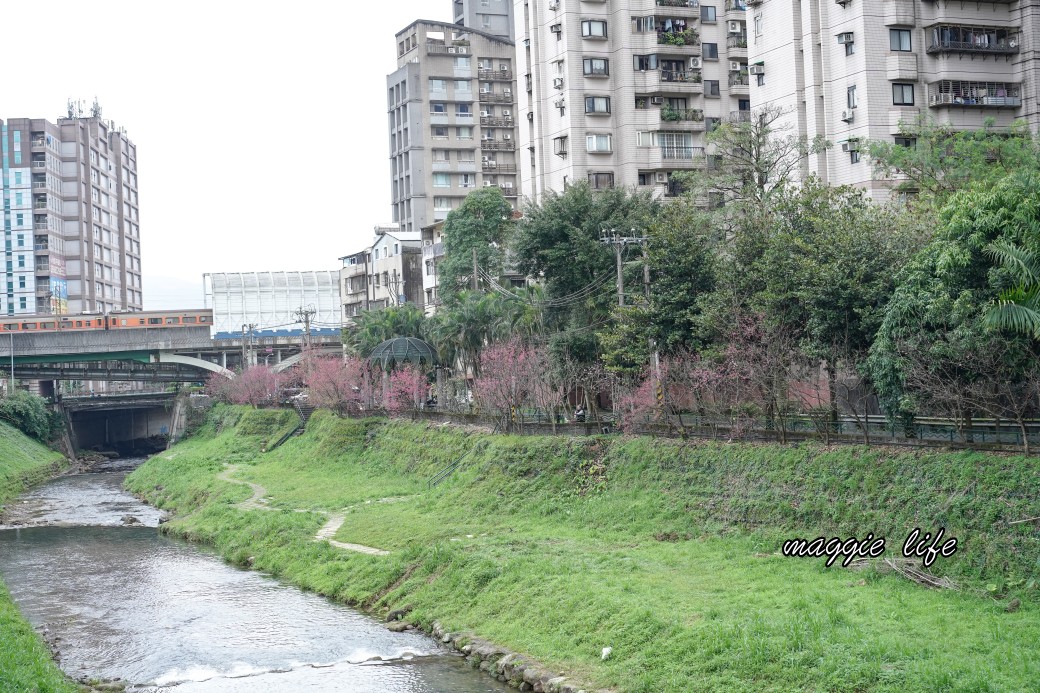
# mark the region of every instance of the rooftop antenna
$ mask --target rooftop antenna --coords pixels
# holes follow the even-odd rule
[[[91,113],[92,117],[100,119],[102,115],[102,109],[100,105],[96,96],[95,97],[91,109]]]
[[[67,112],[70,119],[75,117],[75,101],[70,97],[67,101]]]

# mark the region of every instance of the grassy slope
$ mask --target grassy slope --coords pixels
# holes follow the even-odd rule
[[[215,426],[143,467],[128,480],[132,489],[179,513],[198,512],[173,524],[172,531],[217,545],[226,555],[343,601],[374,607],[417,606],[409,618],[427,624],[436,617],[450,629],[471,631],[596,684],[643,691],[872,690],[983,691],[1034,690],[1040,678],[1040,623],[1036,591],[1010,590],[1003,602],[984,596],[983,583],[1035,577],[1040,549],[1034,525],[1006,525],[1008,521],[1040,515],[1040,480],[1035,461],[970,454],[921,454],[811,447],[693,445],[644,439],[513,438],[401,423],[342,421],[318,414],[307,434],[264,456],[257,453],[263,437],[254,416],[225,408],[222,433]],[[934,566],[967,586],[959,593],[929,591],[892,576],[823,568],[821,560],[775,556],[782,537],[795,535],[880,533],[889,537],[889,555],[897,554],[908,529],[945,527],[964,542],[959,554]],[[323,520],[313,513],[240,512],[229,505],[250,495],[248,489],[214,480],[225,460],[243,464],[239,477],[265,485],[276,507],[351,510],[337,539],[391,549],[389,558],[352,554],[308,541]],[[461,470],[431,492],[425,479],[472,448]],[[1014,595],[1024,602],[1017,613],[1005,613],[1002,606]],[[399,503],[364,503],[389,496],[412,496]],[[615,650],[605,663],[598,654],[608,644]]]
[[[6,589],[0,583],[0,692],[51,692],[76,691],[77,687],[68,682],[52,660],[48,650],[11,601]],[[48,478],[62,461],[62,456],[31,440],[5,423],[0,422],[0,507],[27,487]]]

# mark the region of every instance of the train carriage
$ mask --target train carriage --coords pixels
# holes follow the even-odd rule
[[[213,322],[212,309],[196,309],[194,310],[173,310],[113,313],[101,315],[92,314],[47,316],[40,315],[0,317],[0,332],[31,333],[41,332],[139,329],[161,327],[169,328],[182,327],[211,327]]]

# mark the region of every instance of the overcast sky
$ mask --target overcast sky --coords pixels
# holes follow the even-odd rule
[[[396,69],[395,33],[416,19],[451,20],[451,0],[398,0],[378,3],[294,1],[184,0],[174,3],[135,0],[49,1],[45,3],[4,1],[2,42],[7,69],[0,101],[0,118],[28,117],[54,120],[65,115],[68,98],[83,99],[87,109],[96,95],[105,118],[124,128],[137,147],[145,308],[201,306],[203,272],[337,269],[337,258],[359,249],[377,225],[391,219],[385,76]]]

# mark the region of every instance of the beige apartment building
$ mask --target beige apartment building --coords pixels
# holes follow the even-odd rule
[[[419,20],[397,33],[398,69],[387,77],[392,217],[403,233],[418,234],[422,228],[445,218],[469,193],[481,186],[498,186],[509,200],[516,203],[520,190],[517,174],[516,86],[514,70],[514,43],[506,38],[449,23]]]
[[[790,132],[812,138],[821,134],[836,146],[809,159],[805,171],[815,173],[831,184],[850,184],[866,188],[873,197],[886,198],[890,184],[872,179],[871,165],[861,150],[867,138],[913,144],[898,137],[900,121],[912,121],[922,115],[960,128],[977,128],[990,118],[1001,127],[1023,118],[1035,132],[1040,123],[1037,100],[1038,61],[1034,54],[1040,34],[1036,3],[1027,0],[1009,1],[948,2],[907,0],[804,0],[750,0],[748,10],[751,75],[751,98],[755,107],[773,103],[789,111],[786,120]]]
[[[661,195],[675,194],[671,173],[706,167],[705,133],[723,119],[747,117],[750,105],[744,0],[621,0],[609,3],[586,0],[551,0],[544,2],[516,1],[514,9],[523,82],[519,100],[521,150],[521,186],[527,196],[537,199],[548,190],[561,191],[573,181],[587,180],[594,189],[615,186],[649,188]]]
[[[339,294],[341,298],[343,322],[348,324],[363,311],[383,308],[395,305],[411,304],[420,308],[424,307],[423,293],[424,286],[421,233],[402,231],[399,224],[376,226],[373,243],[364,249],[340,258],[341,262]]]
[[[136,148],[122,129],[101,118],[101,111],[95,102],[92,114],[86,117],[71,103],[68,116],[53,123],[45,119],[15,118],[0,121],[3,197],[10,210],[4,216],[4,264],[0,270],[0,315],[63,314],[142,309],[141,252],[137,189]]]
[[[454,24],[463,27],[471,27],[490,34],[513,40],[514,23],[512,13],[513,8],[512,0],[452,0]]]

